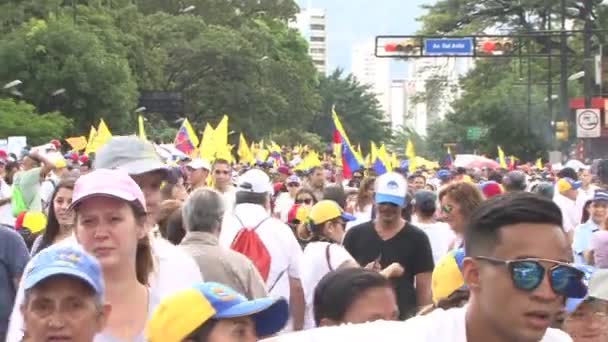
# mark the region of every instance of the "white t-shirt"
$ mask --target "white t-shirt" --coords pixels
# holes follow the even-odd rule
[[[51,172],[51,174],[41,183],[40,188],[40,197],[42,201],[45,212],[48,212],[48,208],[50,205],[50,201],[57,185],[59,184],[60,180],[55,174]]]
[[[156,289],[161,299],[170,294],[182,289],[190,287],[195,284],[203,282],[200,268],[193,258],[188,254],[162,237],[151,238],[152,249],[157,265],[155,273],[151,275],[150,282],[150,287]]]
[[[300,267],[301,273],[301,280],[306,302],[306,312],[305,316],[304,329],[310,329],[315,327],[314,321],[313,308],[314,291],[320,280],[328,273],[333,270],[337,270],[342,264],[350,260],[354,262],[354,259],[341,245],[318,241],[309,243],[305,248],[303,254]]]
[[[364,207],[361,211],[357,210],[353,213],[353,216],[358,220],[363,220],[363,222],[367,222],[371,220],[372,216],[373,206],[372,204],[369,204]]]
[[[232,214],[225,215],[223,220],[222,227],[219,238],[219,244],[225,248],[229,248],[238,233],[244,225],[248,228],[253,228],[259,225],[256,231],[258,235],[263,242],[271,257],[270,271],[266,283],[270,295],[274,297],[279,297],[290,298],[290,293],[289,278],[301,279],[300,265],[302,254],[302,250],[290,228],[279,220],[271,217],[265,208],[259,205],[244,203],[236,205]],[[258,224],[265,220],[261,225]]]
[[[371,341],[394,342],[412,341],[421,342],[467,342],[466,333],[466,324],[465,320],[466,308],[457,308],[449,310],[438,309],[427,315],[414,317],[404,322],[394,321],[379,321],[362,324],[354,324],[332,327],[314,329],[302,332],[278,336],[264,341],[271,342],[320,342],[331,341],[366,342]],[[573,340],[564,332],[557,329],[549,328],[540,342],[570,342]]]
[[[580,220],[581,215],[577,213],[576,202],[558,193],[557,192],[554,196],[553,200],[561,210],[563,219],[563,227],[566,232],[573,230],[577,225],[581,223]]]
[[[442,222],[426,223],[416,222],[415,226],[423,230],[427,235],[429,239],[432,250],[433,255],[434,263],[437,264],[438,260],[446,254],[449,250],[450,244],[456,239],[456,235],[447,223]]]
[[[235,204],[236,198],[236,189],[232,186],[230,186],[228,190],[226,192],[222,192],[220,193],[222,198],[223,203],[225,212],[223,213],[228,214],[233,210]]]
[[[288,192],[284,192],[279,194],[275,202],[274,211],[275,214],[278,214],[281,221],[287,223],[288,219],[288,215],[290,210],[295,203],[295,199],[291,197],[291,196]]]
[[[0,206],[0,224],[8,225],[9,226],[14,227],[15,219],[12,213],[12,206],[10,200],[7,204]],[[0,178],[0,199],[4,199],[12,196],[12,187],[5,182],[4,179]]]

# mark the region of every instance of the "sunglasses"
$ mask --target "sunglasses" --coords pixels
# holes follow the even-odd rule
[[[441,207],[441,211],[446,214],[450,214],[453,210],[454,209],[453,206],[449,205],[444,205],[442,206]]]
[[[567,297],[569,296],[569,290],[574,282],[581,282],[584,276],[584,272],[566,263],[547,259],[537,259],[503,260],[489,257],[479,256],[474,259],[485,261],[495,265],[504,265],[509,269],[512,281],[515,287],[521,290],[531,292],[538,288],[542,282],[546,273],[549,272],[549,279],[551,287],[556,294]],[[547,270],[540,262],[542,261],[556,264]]]
[[[298,183],[289,183],[288,182],[287,187],[297,187],[301,185]]]
[[[313,200],[309,198],[307,199],[298,199],[294,202],[297,204],[305,204],[309,205],[312,204]]]

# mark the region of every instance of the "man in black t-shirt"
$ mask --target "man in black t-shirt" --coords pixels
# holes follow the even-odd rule
[[[373,221],[362,224],[349,230],[344,240],[344,246],[360,265],[382,270],[395,262],[400,264],[404,270],[402,275],[392,279],[397,296],[401,319],[406,319],[415,315],[418,308],[431,303],[431,274],[434,267],[431,247],[427,236],[423,231],[401,218],[401,211],[405,204],[405,199],[407,191],[407,182],[402,176],[396,173],[388,173],[378,178],[376,186],[376,217]]]

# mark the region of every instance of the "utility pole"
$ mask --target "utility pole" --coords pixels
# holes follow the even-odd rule
[[[559,119],[568,121],[569,117],[568,88],[568,53],[566,29],[566,0],[561,0],[560,12],[561,20],[560,49],[560,96],[559,94],[560,102],[560,110]]]
[[[585,19],[584,30],[584,89],[585,107],[590,108],[592,104],[593,88],[593,79],[594,71],[593,73],[594,61],[591,50],[592,28],[591,18],[592,8],[592,0],[584,0],[584,17]]]
[[[552,65],[552,57],[550,53],[552,48],[552,41],[553,40],[549,39],[547,44],[547,48],[549,53],[547,64],[548,73],[547,88],[547,99],[549,115],[550,119],[554,122],[556,121],[554,117],[553,108],[553,88]],[[547,8],[547,20],[546,18],[547,26],[547,31],[551,32],[552,28],[552,17],[551,8],[549,5]]]
[[[594,60],[591,49],[592,29],[591,17],[592,9],[592,0],[584,0],[584,21],[585,19],[584,28],[584,81],[584,92],[585,108],[592,108],[593,84],[593,78],[594,74],[593,70],[594,66]],[[591,151],[591,139],[584,139],[583,143],[584,149],[584,156],[589,156]]]

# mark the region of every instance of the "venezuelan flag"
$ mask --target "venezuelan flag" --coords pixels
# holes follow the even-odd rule
[[[351,144],[335,111],[332,107],[332,117],[334,126],[333,135],[333,140],[334,146],[339,146],[341,151],[336,155],[341,157],[343,172],[343,176],[347,179],[352,178],[352,173],[362,168],[363,168],[363,162],[360,158]]]
[[[199,143],[198,138],[195,133],[187,118],[186,118],[182,124],[176,136],[174,143],[175,147],[182,152],[188,155],[192,155],[195,151]]]

